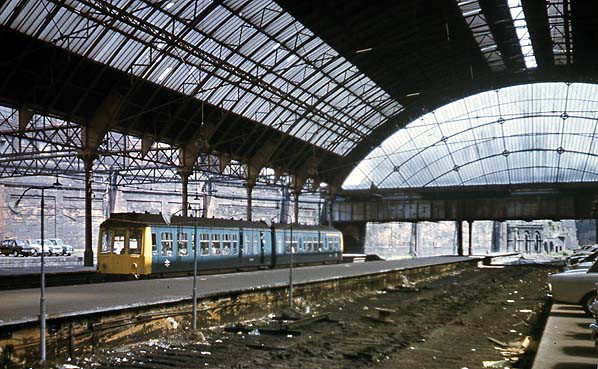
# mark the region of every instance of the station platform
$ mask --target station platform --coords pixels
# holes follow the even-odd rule
[[[581,307],[573,305],[553,304],[538,348],[532,369],[594,369],[598,368],[598,354],[591,339],[591,333],[588,327],[592,319],[586,316]]]
[[[180,277],[178,278],[154,279],[109,283],[52,287],[46,289],[46,300],[48,319],[61,318],[140,307],[172,303],[189,300],[192,292],[192,277]],[[375,261],[363,263],[350,263],[294,268],[293,279],[296,285],[324,281],[438,265],[483,260],[478,257],[439,256],[385,261]],[[249,291],[262,288],[287,287],[289,279],[289,268],[249,272],[198,276],[198,298],[222,294]],[[39,312],[39,288],[32,289],[0,291],[0,328],[12,325],[30,323],[37,321]]]

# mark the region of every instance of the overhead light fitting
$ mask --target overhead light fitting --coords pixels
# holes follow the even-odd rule
[[[373,48],[363,48],[365,49],[360,49],[354,52],[357,54],[369,52],[373,50]]]
[[[409,97],[412,97],[420,95],[420,93],[418,92],[414,92],[416,93],[410,93],[405,96]]]

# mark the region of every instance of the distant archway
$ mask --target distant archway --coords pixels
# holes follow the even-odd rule
[[[525,242],[524,248],[524,252],[528,254],[530,253],[530,246],[531,240],[529,232],[526,231],[524,234],[524,244]]]

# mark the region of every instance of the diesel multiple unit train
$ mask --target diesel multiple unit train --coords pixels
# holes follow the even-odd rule
[[[341,232],[331,227],[319,226],[276,224],[269,226],[263,222],[259,222],[174,216],[168,225],[161,215],[133,213],[114,213],[101,224],[98,243],[98,272],[110,274],[131,274],[136,276],[193,271],[194,245],[198,244],[197,253],[198,271],[286,266],[290,263],[291,247],[293,251],[293,262],[300,264],[338,262],[342,261],[343,241]]]

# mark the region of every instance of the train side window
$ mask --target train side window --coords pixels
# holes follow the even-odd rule
[[[324,239],[320,239],[318,243],[318,247],[317,252],[321,252],[323,251]]]
[[[178,251],[180,256],[184,256],[188,255],[188,234],[186,233],[178,233],[177,235],[178,247]]]
[[[156,233],[151,233],[152,251],[152,253],[157,253],[157,238]]]
[[[172,256],[173,252],[173,240],[172,233],[168,232],[162,232],[161,235],[161,244],[162,256]]]
[[[246,255],[252,255],[253,233],[251,232],[245,232],[244,238],[245,242],[244,249],[243,253]]]
[[[213,234],[212,235],[212,255],[219,255],[221,254],[220,245],[220,234],[215,233]]]
[[[238,250],[237,234],[232,234],[231,237],[231,254],[233,255],[237,255],[239,251]]]
[[[107,254],[111,252],[112,251],[111,247],[112,231],[103,231],[101,241],[101,253],[105,253]]]
[[[116,254],[125,254],[125,236],[126,234],[124,230],[118,230],[114,232],[113,245],[113,253]]]
[[[290,253],[291,241],[290,237],[289,235],[285,235],[285,245],[284,250],[286,254]]]
[[[130,230],[129,233],[129,254],[140,254],[141,252],[142,238],[142,231],[140,230]]]
[[[209,234],[205,233],[201,233],[200,236],[200,254],[203,255],[209,255],[210,253],[210,248],[209,250],[210,244],[210,239]]]
[[[223,234],[222,236],[223,242],[222,255],[229,255],[231,252],[230,248],[231,248],[230,236],[232,236],[229,234]]]

